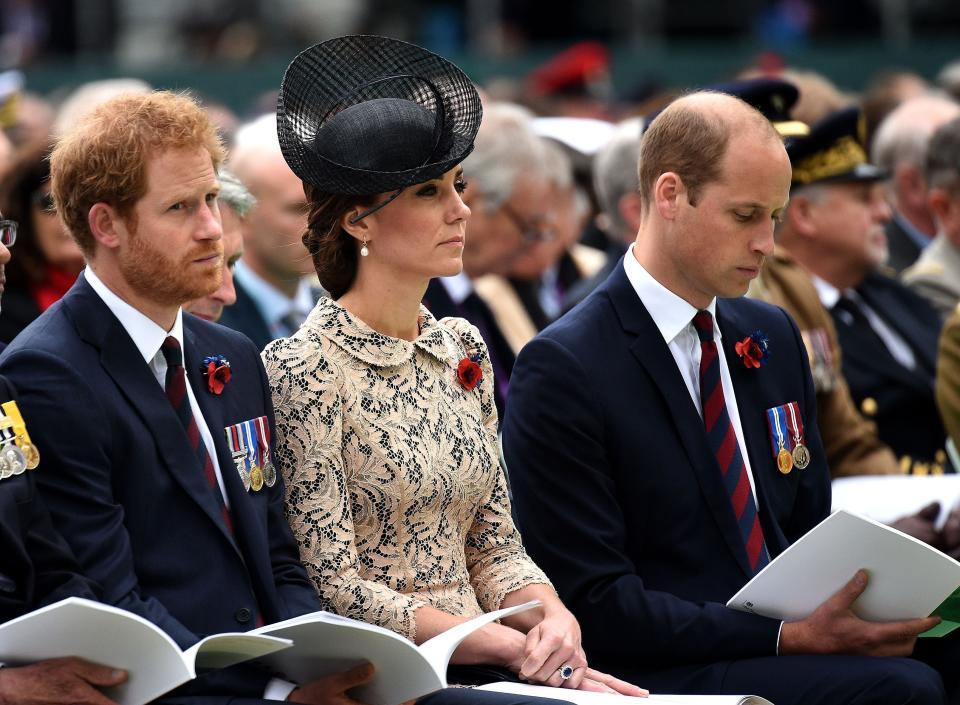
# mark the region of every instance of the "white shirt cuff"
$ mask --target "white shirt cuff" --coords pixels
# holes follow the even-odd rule
[[[778,633],[776,645],[776,655],[780,656],[780,640],[784,623],[785,622],[781,621],[780,626],[778,630]]]
[[[281,679],[273,678],[268,683],[264,692],[264,699],[269,700],[286,701],[289,696],[296,688],[296,684]]]

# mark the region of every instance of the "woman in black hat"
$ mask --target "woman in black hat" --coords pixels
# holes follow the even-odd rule
[[[479,96],[468,78],[453,64],[415,45],[381,37],[359,36],[334,39],[302,52],[286,71],[278,106],[278,131],[285,158],[304,183],[311,213],[304,241],[330,298],[321,300],[296,335],[270,344],[263,353],[277,414],[277,456],[287,487],[288,515],[309,572],[327,609],[392,629],[419,643],[477,614],[538,599],[543,605],[482,628],[466,639],[454,654],[453,663],[499,667],[530,682],[638,695],[642,690],[587,668],[576,619],[560,602],[547,578],[526,554],[511,518],[504,474],[499,463],[492,372],[487,350],[476,329],[461,318],[437,321],[420,303],[430,278],[459,273],[470,211],[460,197],[466,186],[459,164],[471,151],[482,113]],[[450,675],[456,683],[485,677],[462,671]]]

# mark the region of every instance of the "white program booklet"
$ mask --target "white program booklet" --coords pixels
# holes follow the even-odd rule
[[[278,652],[258,660],[278,675],[297,683],[304,683],[369,661],[376,669],[371,683],[351,690],[351,698],[368,705],[394,705],[446,687],[446,669],[453,652],[463,639],[480,627],[501,618],[538,606],[540,602],[535,600],[524,604],[484,614],[454,627],[417,646],[398,634],[387,629],[327,612],[318,612],[259,628],[252,633],[292,639],[294,646],[284,652]]]
[[[930,616],[960,585],[960,563],[921,541],[875,521],[840,509],[830,516],[789,547],[743,587],[726,605],[731,608],[787,621],[797,621],[805,618],[849,581],[860,568],[869,573],[869,585],[852,607],[860,618],[871,621],[890,621]]]
[[[642,698],[559,688],[555,688],[518,683],[501,682],[478,687],[484,690],[564,700],[580,705],[755,705],[774,705],[760,696],[749,695],[687,695],[653,694],[646,698]]]
[[[251,634],[231,633],[209,636],[183,652],[161,628],[139,616],[118,608],[73,596],[0,625],[0,661],[8,666],[26,665],[49,659],[74,656],[96,663],[128,671],[128,680],[119,686],[105,689],[106,695],[121,705],[142,705],[196,677],[199,671],[226,667],[290,647],[290,640]]]

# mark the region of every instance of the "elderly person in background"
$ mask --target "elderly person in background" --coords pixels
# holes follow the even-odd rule
[[[237,301],[233,279],[233,269],[243,253],[242,222],[251,208],[255,205],[256,200],[240,180],[230,172],[224,169],[219,174],[220,190],[218,196],[223,234],[223,276],[219,288],[207,296],[185,303],[183,307],[187,312],[216,323],[220,318],[224,308],[232,305]]]
[[[842,352],[842,371],[852,397],[863,414],[877,424],[879,438],[897,454],[902,472],[920,475],[941,474],[950,468],[943,448],[945,433],[933,398],[934,372],[940,321],[930,305],[895,279],[879,271],[881,246],[890,211],[881,191],[886,172],[868,163],[857,141],[858,112],[855,108],[833,114],[813,127],[809,136],[794,138],[787,147],[794,168],[790,203],[777,230],[778,243],[811,275],[822,305],[831,313]]]
[[[237,262],[234,272],[235,303],[224,310],[220,323],[246,334],[260,350],[271,340],[293,334],[305,319],[322,292],[311,286],[305,276],[313,272],[311,260],[301,240],[307,225],[307,211],[302,182],[289,168],[283,158],[277,136],[276,116],[265,115],[240,127],[235,136],[235,145],[229,160],[229,168],[246,185],[257,201],[243,221],[243,257]]]
[[[50,168],[48,159],[49,149],[46,145],[22,151],[0,182],[0,208],[8,218],[19,221],[18,256],[7,268],[6,276],[8,292],[0,318],[0,342],[9,343],[26,326],[65,294],[73,284],[84,265],[83,254],[58,215],[53,211],[49,180]]]
[[[489,291],[489,282],[494,281],[499,292],[507,288],[502,279],[491,280],[488,275],[505,275],[526,245],[542,237],[548,228],[550,184],[541,165],[545,159],[542,141],[533,132],[528,111],[513,104],[495,103],[487,107],[475,143],[475,149],[464,161],[464,173],[471,183],[463,198],[472,211],[468,240],[463,253],[463,270],[457,275],[432,279],[426,291],[424,303],[437,318],[455,316],[464,318],[477,327],[487,344],[496,381],[495,398],[498,413],[503,411],[515,354],[509,340],[515,332],[517,318],[497,316],[491,307],[496,301],[496,294]]]
[[[590,215],[589,198],[575,185],[571,157],[554,139],[543,139],[545,173],[550,183],[551,220],[543,235],[527,245],[513,263],[508,277],[509,285],[529,321],[529,331],[525,337],[513,342],[517,351],[539,331],[546,327],[562,313],[568,291],[580,281],[596,273],[605,264],[603,251],[580,244],[579,240]],[[503,305],[505,298],[501,297],[496,304]]]
[[[944,320],[951,315],[960,299],[960,118],[956,118],[937,129],[930,141],[925,167],[925,177],[928,189],[928,204],[937,227],[937,235],[915,263],[903,272],[902,279],[908,286],[928,300],[938,311]]]
[[[606,263],[592,276],[583,279],[572,286],[566,297],[564,308],[568,311],[581,301],[610,275],[630,244],[634,241],[640,224],[641,204],[637,171],[639,147],[643,126],[642,118],[631,118],[620,123],[612,139],[594,158],[594,187],[601,209],[598,220],[609,242],[606,252]]]
[[[928,188],[924,172],[929,140],[934,132],[942,125],[960,115],[960,105],[945,95],[932,94],[909,99],[893,111],[882,121],[874,134],[871,153],[873,163],[890,173],[888,196],[893,214],[886,227],[889,255],[887,264],[899,273],[914,262],[936,233],[936,223],[928,202]]]

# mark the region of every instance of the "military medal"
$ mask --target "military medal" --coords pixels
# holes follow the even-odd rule
[[[260,456],[258,437],[254,427],[255,420],[249,420],[239,424],[239,427],[247,447],[247,459],[250,468],[249,472],[250,482],[250,486],[255,492],[259,492],[262,488],[264,483],[264,477],[262,469],[259,464]]]
[[[25,460],[22,453],[14,443],[15,435],[12,420],[6,416],[0,416],[0,479],[5,479],[20,474],[26,469]]]
[[[26,460],[21,449],[13,443],[11,443],[3,449],[3,456],[9,467],[11,475],[18,475],[23,473],[27,469]]]
[[[773,443],[773,451],[779,471],[784,475],[788,474],[792,471],[794,463],[793,457],[790,451],[786,446],[784,430],[786,426],[785,417],[781,420],[782,407],[776,407],[767,410],[768,423],[771,431],[771,440]]]
[[[256,419],[256,427],[258,443],[260,450],[261,464],[264,484],[268,487],[273,487],[276,482],[277,476],[275,468],[270,459],[270,433],[266,416],[261,416]]]
[[[19,447],[25,459],[26,468],[32,470],[38,467],[40,460],[40,455],[37,447],[33,444],[27,431],[25,423],[18,407],[16,401],[9,401],[2,404],[2,409],[12,422],[14,431],[16,436],[16,443]]]
[[[808,448],[804,445],[803,428],[802,422],[796,402],[791,402],[787,407],[790,417],[788,423],[788,427],[793,440],[794,446],[792,456],[793,462],[798,469],[803,470],[809,465],[811,457]]]
[[[244,443],[242,434],[238,431],[238,427],[236,425],[225,428],[225,432],[229,448],[239,476],[245,491],[249,491],[251,483],[250,476],[246,468],[246,462],[248,455],[247,449]]]
[[[259,492],[263,488],[264,479],[262,471],[259,466],[254,465],[251,469],[250,474],[250,486],[255,492]]]

